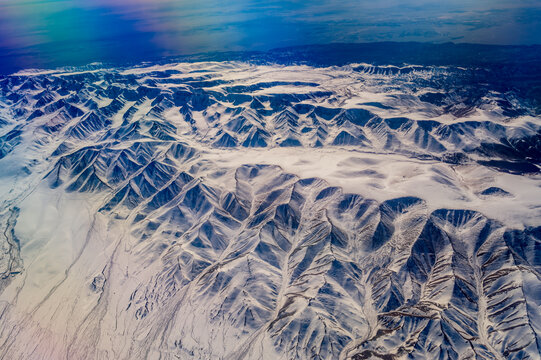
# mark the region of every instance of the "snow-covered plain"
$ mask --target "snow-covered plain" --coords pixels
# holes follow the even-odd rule
[[[541,348],[541,152],[541,121],[517,93],[482,89],[468,81],[474,69],[448,67],[351,65],[340,67],[261,65],[239,62],[199,62],[137,67],[26,71],[0,78],[0,359],[330,359],[339,358],[538,359]]]

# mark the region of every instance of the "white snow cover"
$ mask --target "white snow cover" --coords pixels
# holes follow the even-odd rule
[[[459,79],[467,69],[444,67],[405,67],[406,71],[361,64],[338,67],[260,65],[238,62],[201,62],[86,71],[25,71],[0,79],[0,358],[10,359],[230,359],[439,358],[538,359],[541,348],[541,177],[536,159],[519,158],[521,142],[534,141],[541,130],[541,120],[527,111],[510,117],[501,104],[502,98],[521,108],[514,95],[488,91],[471,104],[464,101],[464,84],[439,86],[451,79]]]

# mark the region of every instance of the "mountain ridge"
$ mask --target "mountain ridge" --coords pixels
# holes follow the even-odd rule
[[[541,232],[539,198],[540,126],[534,105],[518,91],[503,91],[469,81],[482,69],[412,66],[400,69],[364,64],[328,67],[301,65],[260,65],[242,62],[203,62],[13,75],[0,79],[0,222],[2,229],[0,344],[3,354],[11,358],[78,359],[217,358],[251,359],[486,358],[535,359],[541,350],[539,306]]]

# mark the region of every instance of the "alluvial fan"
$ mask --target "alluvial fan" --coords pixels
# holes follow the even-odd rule
[[[541,344],[541,124],[536,107],[518,91],[497,89],[473,80],[486,75],[483,69],[428,66],[380,66],[364,64],[324,67],[226,62],[198,62],[121,68],[92,67],[51,71],[27,71],[0,78],[0,359],[539,359]]]

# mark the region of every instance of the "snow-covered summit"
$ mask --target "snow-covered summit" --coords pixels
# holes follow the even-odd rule
[[[4,256],[0,258],[0,352],[13,359],[222,359],[441,358],[536,359],[541,349],[540,286],[541,200],[541,123],[534,107],[519,92],[492,88],[472,81],[482,69],[428,66],[380,66],[365,64],[324,67],[301,65],[259,65],[243,62],[195,62],[128,68],[102,68],[23,72],[0,78],[0,242]]]

